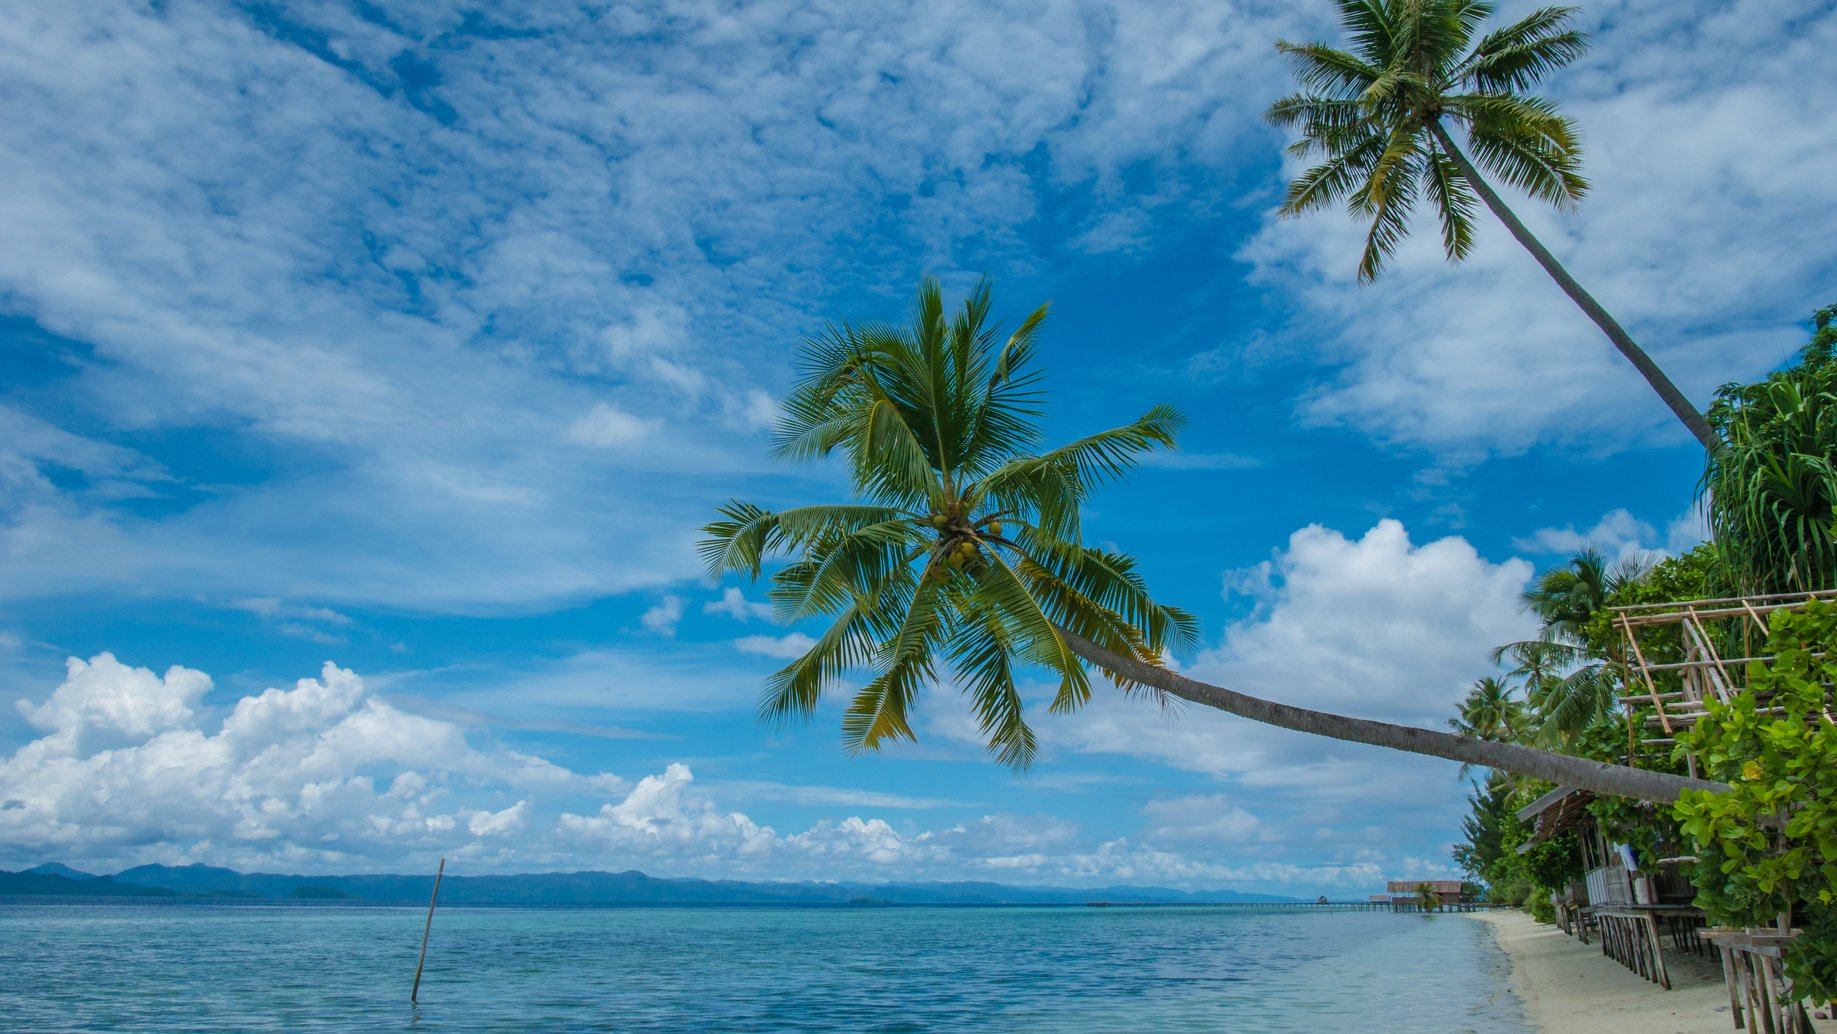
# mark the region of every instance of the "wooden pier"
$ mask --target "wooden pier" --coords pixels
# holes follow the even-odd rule
[[[1332,911],[1347,912],[1386,911],[1392,909],[1387,898],[1383,901],[1364,900],[1332,901],[1216,902],[1179,902],[1157,903],[1094,901],[1085,903],[1087,908],[1205,908],[1260,912],[1315,912]]]

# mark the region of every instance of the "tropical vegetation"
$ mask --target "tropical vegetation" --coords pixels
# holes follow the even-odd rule
[[[1277,100],[1266,113],[1270,123],[1300,134],[1288,151],[1294,157],[1324,159],[1291,182],[1281,213],[1295,216],[1343,200],[1354,217],[1370,222],[1357,273],[1370,282],[1409,235],[1412,210],[1425,198],[1439,220],[1444,251],[1452,262],[1465,258],[1474,247],[1474,212],[1481,201],[1580,309],[1599,327],[1707,451],[1721,446],[1711,424],[1612,316],[1526,227],[1480,171],[1481,166],[1511,187],[1565,211],[1576,206],[1587,193],[1576,126],[1553,103],[1527,91],[1586,52],[1588,38],[1571,24],[1575,8],[1545,6],[1506,26],[1478,35],[1493,6],[1481,0],[1335,0],[1352,47],[1278,41],[1277,49],[1290,58],[1303,91]],[[1465,151],[1450,133],[1450,124],[1466,136]]]
[[[1837,605],[1815,602],[1799,612],[1776,612],[1764,652],[1772,661],[1752,664],[1748,691],[1725,703],[1709,700],[1707,717],[1679,735],[1679,748],[1692,751],[1713,775],[1734,787],[1722,794],[1686,793],[1673,810],[1700,853],[1694,881],[1698,903],[1713,924],[1763,927],[1785,914],[1810,930],[1790,944],[1785,961],[1796,988],[1820,1001],[1837,998],[1837,735],[1828,688],[1837,682]]]
[[[1540,575],[1522,600],[1542,626],[1537,639],[1502,647],[1495,656],[1518,664],[1503,677],[1477,684],[1451,725],[1604,758],[1638,752],[1631,735],[1650,713],[1625,655],[1624,635],[1612,623],[1613,607],[1837,587],[1832,481],[1833,349],[1837,340],[1833,306],[1814,314],[1812,339],[1793,363],[1756,383],[1722,387],[1710,415],[1729,446],[1710,455],[1700,491],[1713,541],[1656,564],[1610,564],[1591,549]],[[1611,841],[1630,844],[1647,865],[1664,856],[1694,856],[1696,901],[1714,924],[1768,926],[1784,915],[1799,929],[1785,960],[1795,988],[1819,1000],[1837,997],[1837,732],[1829,687],[1837,682],[1837,604],[1815,603],[1771,615],[1765,644],[1729,643],[1724,655],[1750,655],[1746,691],[1726,702],[1705,700],[1706,717],[1677,733],[1675,747],[1644,753],[1639,764],[1678,771],[1689,756],[1723,791],[1689,791],[1667,808],[1603,797],[1589,807]],[[1514,813],[1557,784],[1490,771],[1477,780],[1454,859],[1498,900],[1522,902],[1549,919],[1549,897],[1581,873],[1574,838],[1555,837],[1520,855],[1531,831]],[[1676,674],[1662,668],[1686,653],[1678,628],[1659,626],[1642,633],[1641,644],[1661,693],[1676,690]]]
[[[1793,364],[1753,384],[1723,386],[1708,415],[1725,446],[1711,454],[1700,488],[1710,501],[1711,525],[1731,586],[1750,596],[1837,586],[1837,324],[1837,306],[1828,306],[1813,314],[1814,335]]]

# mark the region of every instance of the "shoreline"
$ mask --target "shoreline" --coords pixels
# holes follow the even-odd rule
[[[1671,951],[1667,944],[1665,962],[1674,987],[1669,991],[1648,981],[1601,954],[1598,944],[1584,944],[1551,925],[1542,925],[1520,910],[1473,912],[1472,917],[1489,924],[1511,964],[1511,989],[1521,1002],[1527,1023],[1545,1034],[1725,1034],[1736,1029],[1719,965],[1713,958]],[[1813,1022],[1819,1034],[1837,1029],[1830,1019]]]

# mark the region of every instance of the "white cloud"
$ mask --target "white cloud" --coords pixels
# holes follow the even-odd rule
[[[903,11],[775,0],[737,12],[633,6],[603,18],[558,8],[528,15],[525,35],[476,34],[460,19],[399,13],[386,26],[333,5],[255,18],[235,9],[42,4],[0,27],[0,90],[34,99],[0,125],[0,289],[11,309],[74,344],[64,406],[0,418],[0,505],[11,504],[0,583],[14,597],[127,586],[204,597],[277,596],[467,612],[524,609],[664,584],[695,572],[691,533],[718,484],[754,471],[756,439],[784,386],[783,348],[842,300],[902,298],[916,269],[1027,268],[1039,198],[1087,194],[1123,229],[1211,202],[1182,163],[1224,158],[1242,137],[1261,138],[1252,83],[1275,69],[1267,43],[1288,20],[1254,4],[933,6]],[[212,484],[215,457],[174,450],[151,457],[111,442],[148,429],[231,435],[274,462],[268,479]],[[113,504],[131,494],[158,496],[161,506],[133,513]],[[59,463],[93,475],[74,488],[48,474]],[[431,71],[430,81],[404,81],[405,56]],[[567,438],[601,449],[554,449]]]
[[[1679,555],[1690,550],[1710,537],[1707,510],[1701,506],[1693,506],[1667,523],[1665,551],[1672,555]]]
[[[1818,172],[1837,160],[1837,124],[1822,115],[1835,99],[1822,70],[1837,38],[1837,18],[1818,0],[1745,0],[1726,4],[1611,3],[1585,9],[1582,22],[1596,35],[1590,56],[1552,78],[1547,89],[1580,123],[1592,193],[1576,215],[1562,215],[1505,191],[1519,216],[1645,347],[1697,406],[1707,406],[1717,384],[1758,375],[1803,342],[1802,322],[1831,277],[1830,250],[1820,242],[1820,215],[1837,203],[1837,183]],[[1561,439],[1590,452],[1687,441],[1679,424],[1628,364],[1489,215],[1480,213],[1478,245],[1463,266],[1446,267],[1430,213],[1419,213],[1415,236],[1376,285],[1358,286],[1352,281],[1364,230],[1333,210],[1301,220],[1273,220],[1242,252],[1262,283],[1280,286],[1303,306],[1288,331],[1297,348],[1321,350],[1341,371],[1300,402],[1304,420],[1346,426],[1457,456],[1518,452]]]
[[[1709,532],[1705,511],[1695,504],[1667,522],[1662,536],[1651,524],[1636,517],[1623,508],[1607,512],[1587,531],[1579,532],[1571,525],[1541,528],[1529,535],[1512,540],[1514,548],[1530,553],[1569,555],[1591,546],[1612,561],[1642,556],[1658,557],[1680,555],[1707,539]]]
[[[637,444],[655,432],[661,425],[660,421],[637,417],[606,403],[597,403],[592,410],[569,427],[568,438],[575,442],[602,448],[622,448]]]
[[[1299,889],[1340,885],[1362,870],[1350,863],[1228,862],[1257,830],[1256,820],[1226,801],[1201,795],[1149,803],[1142,837],[1096,841],[1064,816],[994,813],[929,827],[848,811],[785,834],[729,803],[735,794],[812,806],[891,808],[917,813],[961,804],[822,787],[734,781],[703,789],[686,763],[672,763],[632,784],[608,773],[581,774],[517,751],[477,746],[453,723],[406,713],[369,691],[356,674],[327,663],[319,677],[240,698],[218,722],[208,719],[198,701],[211,685],[205,674],[176,666],[163,676],[103,656],[69,663],[69,675],[42,704],[24,706],[46,732],[0,763],[0,860],[23,864],[56,858],[100,870],[152,861],[311,871],[376,871],[426,868],[439,855],[473,871],[637,865],[658,875],[876,880],[993,879],[1023,883],[1140,883],[1219,887],[1255,882]]]
[[[43,704],[21,707],[46,734],[0,762],[0,839],[13,853],[125,862],[156,860],[372,869],[402,857],[450,850],[456,858],[487,858],[482,842],[465,838],[497,838],[522,824],[527,809],[521,798],[493,809],[488,802],[520,793],[597,793],[620,788],[621,781],[609,775],[579,775],[516,751],[474,749],[457,726],[404,713],[366,693],[357,675],[328,663],[319,678],[241,698],[213,730],[197,706],[211,680],[201,672],[174,666],[162,677],[102,654],[87,662],[71,659],[66,678]]]
[[[1526,560],[1487,561],[1459,536],[1416,545],[1398,521],[1382,520],[1357,539],[1317,525],[1297,530],[1271,560],[1233,583],[1256,604],[1250,614],[1226,627],[1220,644],[1191,658],[1185,670],[1192,677],[1257,696],[1326,711],[1426,727],[1442,728],[1475,678],[1497,670],[1486,659],[1491,647],[1531,635],[1535,624],[1519,611],[1518,596],[1533,573]],[[1301,816],[1331,831],[1334,842],[1398,843],[1413,835],[1444,838],[1465,804],[1453,763],[1275,729],[1207,708],[1175,701],[1163,710],[1149,697],[1101,693],[1076,714],[1056,717],[1035,709],[1035,723],[1048,758],[1085,754],[1121,754],[1204,775],[1221,790],[1146,806],[1142,844],[1157,847],[1210,839],[1239,859],[1261,856],[1272,864],[1296,865],[1291,851],[1259,848],[1255,814],[1237,815],[1230,801],[1257,801],[1259,809]],[[959,742],[980,743],[972,717],[958,707],[927,711],[927,732]],[[1296,823],[1283,822],[1282,838],[1293,838]],[[1027,695],[1037,703],[1047,694],[1042,686]]]
[[[1237,844],[1258,834],[1262,821],[1224,795],[1211,794],[1152,800],[1142,810],[1151,823],[1143,834],[1161,842],[1184,842],[1199,841],[1223,845]]]
[[[1635,517],[1622,507],[1607,513],[1587,532],[1579,532],[1571,525],[1558,528],[1542,528],[1523,538],[1513,539],[1514,548],[1529,552],[1545,554],[1572,554],[1590,546],[1611,558],[1623,557],[1646,551],[1645,544],[1652,542],[1656,533],[1651,525]]]
[[[644,628],[659,635],[673,636],[684,611],[684,599],[675,595],[667,595],[641,615],[640,621]]]
[[[816,643],[815,639],[803,633],[791,632],[779,637],[760,635],[740,637],[734,641],[735,647],[743,652],[784,660],[794,659],[807,653]]]
[[[204,673],[175,666],[159,677],[149,670],[126,667],[106,652],[87,663],[75,658],[68,659],[66,679],[42,706],[23,699],[17,702],[18,709],[35,727],[53,734],[42,742],[64,751],[95,750],[106,743],[143,738],[188,724],[201,697],[212,683]]]
[[[559,819],[560,832],[602,850],[659,854],[679,860],[685,854],[728,858],[769,852],[777,839],[770,827],[761,827],[741,812],[721,811],[710,799],[688,792],[694,777],[687,765],[674,762],[662,774],[644,777],[622,802],[604,804],[597,814],[588,817],[565,812]]]
[[[1228,686],[1266,687],[1285,701],[1344,713],[1424,724],[1440,724],[1475,676],[1486,673],[1485,653],[1494,645],[1524,637],[1532,624],[1520,611],[1517,597],[1533,571],[1523,559],[1489,563],[1465,540],[1455,535],[1416,546],[1401,522],[1386,518],[1356,540],[1316,524],[1297,531],[1272,561],[1269,586],[1257,600],[1261,615],[1227,628],[1222,645],[1195,658],[1190,667],[1194,677],[1220,676]]]
[[[772,620],[774,611],[770,604],[755,602],[747,599],[742,591],[735,587],[726,587],[720,600],[704,602],[702,612],[706,614],[722,614],[741,622],[746,622],[754,618]]]

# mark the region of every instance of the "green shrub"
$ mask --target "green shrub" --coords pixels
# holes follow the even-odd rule
[[[1695,791],[1685,794],[1673,809],[1685,835],[1696,843],[1698,903],[1714,923],[1738,926],[1764,926],[1798,907],[1815,920],[1788,951],[1787,967],[1804,978],[1806,992],[1822,1000],[1837,996],[1837,923],[1829,914],[1837,904],[1837,729],[1827,708],[1825,686],[1837,681],[1837,605],[1813,603],[1798,613],[1775,612],[1765,650],[1776,660],[1750,665],[1749,690],[1726,704],[1709,701],[1705,718],[1679,736],[1679,749],[1694,752],[1708,777],[1732,784],[1728,792]]]

